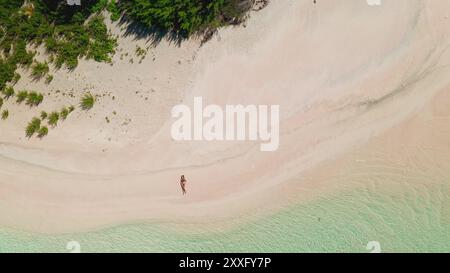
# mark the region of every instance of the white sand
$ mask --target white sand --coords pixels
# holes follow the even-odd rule
[[[310,183],[306,179],[329,169],[321,169],[322,163],[331,162],[337,166],[341,157],[355,149],[360,149],[376,137],[388,138],[393,149],[402,144],[410,134],[440,128],[450,123],[415,123],[410,121],[423,116],[448,121],[450,114],[450,55],[449,50],[450,9],[449,1],[385,0],[380,7],[368,6],[365,0],[319,0],[315,6],[311,0],[284,0],[272,2],[266,9],[254,14],[244,27],[222,29],[216,37],[202,47],[195,41],[184,42],[178,47],[165,41],[150,50],[141,65],[134,56],[134,63],[129,63],[137,44],[145,48],[150,44],[143,40],[136,40],[131,36],[121,38],[113,66],[84,60],[72,74],[62,70],[54,72],[55,80],[49,86],[22,78],[16,89],[26,88],[61,93],[46,97],[42,107],[32,111],[9,101],[6,106],[11,113],[8,121],[0,123],[0,226],[44,232],[65,232],[92,229],[107,225],[145,220],[179,223],[209,223],[238,217],[246,213],[266,213],[292,202],[299,202],[337,190],[345,185],[328,185],[326,180]],[[259,151],[259,143],[217,142],[174,142],[170,135],[170,108],[181,102],[191,105],[194,96],[203,96],[206,104],[279,104],[281,109],[280,146],[278,151],[270,153]],[[87,113],[78,110],[42,140],[24,138],[24,128],[27,122],[41,110],[56,110],[65,105],[76,104],[84,91],[107,95],[101,98],[93,110]],[[178,181],[182,173],[188,178],[188,196],[181,196]],[[408,136],[389,132],[404,129]],[[446,138],[433,139],[431,134],[429,141],[447,142]],[[63,92],[74,94],[74,98],[63,96]]]

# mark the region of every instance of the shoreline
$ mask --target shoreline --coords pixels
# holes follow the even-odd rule
[[[449,42],[442,3],[426,3],[426,8],[415,2],[397,0],[385,3],[390,8],[374,9],[356,1],[311,4],[311,1],[289,1],[274,3],[251,16],[245,27],[223,29],[210,41],[201,47],[193,40],[176,47],[162,41],[140,65],[121,59],[120,49],[114,57],[114,66],[83,60],[73,73],[56,72],[54,82],[49,86],[52,90],[71,89],[78,95],[86,89],[105,94],[93,110],[87,113],[76,112],[43,140],[24,140],[22,126],[32,113],[11,108],[18,115],[0,126],[6,126],[0,145],[0,215],[0,226],[49,233],[65,233],[143,220],[157,221],[209,223],[238,217],[249,212],[255,217],[282,210],[287,204],[304,202],[351,187],[353,183],[334,184],[325,179],[312,183],[309,178],[321,173],[323,165],[334,161],[337,167],[343,156],[365,146],[373,139],[400,128],[405,128],[414,133],[426,129],[426,123],[408,127],[408,122],[422,115],[434,115],[437,96],[444,96],[450,85],[450,80],[445,77],[450,56],[445,47]],[[189,104],[195,96],[201,96],[210,104],[280,104],[281,114],[279,151],[267,154],[259,151],[259,143],[237,142],[189,142],[175,143],[170,137],[170,108],[181,102]],[[130,36],[120,38],[119,47],[131,53],[137,44],[145,45],[145,41],[135,41]],[[188,181],[188,196],[181,197],[178,182],[180,174],[186,174]],[[64,98],[53,97],[43,102],[43,108],[59,108]],[[46,88],[43,84],[21,78],[18,88]],[[399,135],[391,141],[401,144],[408,137]],[[429,33],[431,20],[437,26]],[[337,33],[336,29],[347,29],[347,33]],[[359,16],[349,20],[356,9]],[[398,20],[398,12],[405,16]]]

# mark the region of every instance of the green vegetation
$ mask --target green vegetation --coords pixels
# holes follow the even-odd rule
[[[43,94],[38,93],[34,91],[31,91],[33,92],[28,93],[27,97],[26,104],[30,106],[37,106],[42,102],[44,98]]]
[[[40,116],[41,119],[44,120],[48,117],[48,116],[47,112],[43,111],[41,111]]]
[[[92,94],[88,93],[86,93],[82,98],[80,103],[80,107],[84,110],[89,110],[94,106],[95,102],[95,98]]]
[[[145,0],[130,0],[118,2],[119,9],[123,12],[127,18],[134,20],[149,28],[164,34],[170,34],[180,38],[187,38],[194,34],[207,34],[214,31],[219,27],[232,24],[237,24],[243,21],[248,11],[254,5],[254,0],[211,0],[207,1],[203,0],[155,0],[151,1]]]
[[[1,118],[2,120],[6,120],[9,116],[9,112],[6,108],[5,110],[3,110],[1,114]]]
[[[17,67],[12,61],[13,60],[4,60],[0,57],[0,90],[2,90],[6,87],[6,83],[13,80],[15,75],[15,71]]]
[[[66,120],[69,114],[69,110],[65,107],[63,107],[60,113],[60,116],[62,120]]]
[[[2,93],[5,99],[7,100],[11,97],[14,96],[15,92],[13,87],[6,87],[6,88],[2,90]]]
[[[11,84],[14,85],[20,80],[21,76],[20,74],[16,73],[14,73],[14,76],[12,80],[11,79]]]
[[[117,1],[110,1],[108,5],[107,4],[107,9],[110,13],[111,14],[110,18],[112,21],[116,21],[120,19],[121,15],[121,11],[118,6],[116,2]]]
[[[97,2],[92,6],[91,10],[93,13],[97,13],[100,12],[106,8],[108,4],[109,0],[98,0],[93,2]]]
[[[116,40],[109,35],[101,15],[96,14],[106,8],[108,1],[90,0],[83,0],[83,6],[68,6],[64,0],[28,0],[25,5],[23,0],[0,0],[0,90],[3,90],[8,82],[15,84],[20,77],[15,71],[19,66],[28,67],[33,63],[35,53],[26,49],[28,45],[38,45],[43,44],[50,56],[49,60],[58,68],[65,64],[70,70],[77,66],[79,58],[84,57],[94,59],[98,61],[109,61],[116,45]],[[39,79],[49,72],[48,62],[33,64],[31,73],[34,78]],[[102,1],[103,5],[97,5]],[[49,77],[47,82],[51,81]]]
[[[57,112],[53,112],[48,115],[48,124],[52,126],[53,127],[55,127],[57,124],[59,120],[59,113]]]
[[[106,25],[104,24],[104,20],[103,16],[98,15],[91,19],[87,25],[87,31],[92,40],[86,56],[99,62],[103,61],[106,62],[110,62],[111,60],[110,54],[113,53],[117,44],[116,40],[109,37],[108,31]]]
[[[53,75],[47,75],[45,82],[46,84],[50,84],[53,80],[54,76],[53,78]]]
[[[40,119],[35,117],[29,122],[26,128],[26,136],[29,138],[31,138],[35,133],[39,131],[41,125],[41,121]]]
[[[36,79],[40,79],[46,74],[49,72],[49,67],[47,62],[42,63],[38,62],[36,62],[32,67],[32,74],[31,72],[32,77]]]
[[[48,135],[49,130],[48,129],[46,126],[42,126],[37,132],[37,134],[38,138],[42,138]]]
[[[25,90],[21,91],[16,95],[16,102],[20,104],[21,103],[27,99],[28,97],[28,92]]]
[[[0,97],[0,109],[2,107],[4,102],[3,100],[4,99]]]
[[[41,126],[42,123],[40,118],[34,117],[28,124],[25,130],[26,135],[29,139],[30,138],[35,134],[37,134],[37,137],[42,139],[44,137],[48,135],[49,131],[48,127],[44,126]]]

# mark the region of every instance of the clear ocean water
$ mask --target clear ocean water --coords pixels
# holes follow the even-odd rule
[[[294,206],[276,214],[234,227],[225,231],[209,230],[209,229],[184,232],[177,227],[159,224],[140,224],[124,225],[87,233],[56,235],[45,235],[14,231],[4,229],[0,230],[0,252],[70,252],[66,247],[68,242],[75,241],[80,242],[81,252],[256,252],[369,252],[366,248],[368,241],[379,241],[382,252],[450,252],[450,230],[449,207],[442,195],[442,189],[438,186],[427,193],[430,198],[419,200],[408,194],[399,199],[362,191],[355,191],[302,205]]]

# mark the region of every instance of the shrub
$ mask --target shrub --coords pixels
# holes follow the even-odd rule
[[[187,38],[194,34],[200,33],[206,33],[214,30],[221,26],[232,24],[237,24],[243,20],[253,4],[254,0],[179,0],[175,1],[163,0],[130,0],[118,2],[120,10],[124,12],[126,16],[140,23],[145,26],[163,33],[170,33],[178,36],[182,38]]]
[[[41,79],[43,76],[49,72],[49,67],[47,63],[46,62],[42,63],[37,62],[35,63],[37,64],[33,65],[31,74],[33,78],[37,79]]]
[[[4,96],[5,99],[9,99],[10,97],[14,96],[15,92],[13,87],[6,87],[2,92]]]
[[[121,15],[121,12],[115,0],[111,0],[107,6],[107,9],[110,13],[111,14],[110,18],[112,21],[116,21],[120,19]]]
[[[108,2],[110,0],[98,0],[96,4],[91,7],[91,12],[96,13],[102,11],[106,6],[107,8]]]
[[[24,90],[22,91],[20,91],[16,96],[16,102],[20,104],[21,103],[26,100],[28,96],[28,92]]]
[[[48,135],[49,130],[48,129],[46,126],[44,126],[40,128],[37,132],[37,136],[40,138],[42,138]]]
[[[28,138],[32,137],[35,133],[39,131],[41,123],[41,121],[40,119],[35,117],[35,118],[32,119],[31,122],[29,122],[26,128],[26,135]]]
[[[57,112],[53,112],[48,115],[48,124],[54,127],[55,126],[56,126],[59,120],[59,113]]]
[[[20,74],[16,73],[14,73],[14,75],[11,81],[11,83],[14,85],[15,84],[20,80],[21,76]]]
[[[62,120],[66,120],[66,118],[67,118],[69,114],[69,110],[65,107],[61,110],[60,115],[60,116]]]
[[[40,116],[41,119],[44,120],[48,117],[48,116],[47,112],[43,111],[41,111]]]
[[[27,35],[30,33],[21,33],[24,37],[24,39],[19,40],[15,45],[14,43],[14,53],[12,57],[12,61],[17,64],[27,67],[28,67],[32,64],[35,53],[27,51],[26,48],[26,43],[25,38],[28,38]],[[20,31],[22,30],[17,30]]]
[[[27,100],[26,104],[30,106],[38,106],[43,101],[44,97],[43,95],[34,91],[28,93]]]
[[[7,110],[3,110],[1,114],[1,116],[2,120],[6,120],[9,116],[9,111]]]
[[[82,98],[80,103],[80,107],[84,110],[89,110],[94,107],[95,102],[95,98],[92,94],[88,93],[86,93]]]
[[[50,84],[52,82],[54,77],[52,76],[54,75],[48,75],[46,78],[45,82],[46,84]]]
[[[13,62],[11,58],[4,60],[0,57],[0,90],[4,90],[5,87],[7,82],[13,81],[15,75],[15,71],[17,67],[16,63]],[[0,48],[1,50],[1,45]]]
[[[114,52],[117,43],[116,39],[109,37],[108,31],[106,26],[104,23],[104,17],[100,15],[96,15],[90,20],[87,25],[87,31],[90,37],[92,37],[89,49],[87,53],[87,57],[95,60],[99,62],[110,62],[111,60],[110,54]]]

